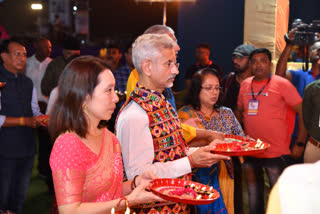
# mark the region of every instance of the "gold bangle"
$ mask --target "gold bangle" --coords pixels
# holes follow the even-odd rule
[[[125,207],[126,206],[125,210],[127,210],[129,207],[129,202],[127,198],[126,197],[122,197],[122,199],[121,197],[118,203],[117,202],[117,207],[119,207],[122,200],[123,201],[124,199],[125,203]]]
[[[20,126],[24,126],[25,124],[24,123],[24,119],[25,118],[21,117],[20,116],[19,121]]]

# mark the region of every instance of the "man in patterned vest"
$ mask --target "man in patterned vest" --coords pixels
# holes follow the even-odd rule
[[[137,38],[133,45],[133,61],[139,75],[139,81],[137,86],[120,112],[116,125],[117,135],[122,147],[122,152],[125,170],[128,179],[131,179],[145,171],[152,171],[161,178],[175,178],[190,179],[190,174],[192,167],[209,167],[218,161],[224,159],[229,159],[228,157],[212,154],[210,151],[212,146],[207,146],[199,148],[188,148],[182,134],[181,123],[175,110],[162,94],[165,88],[172,87],[175,76],[179,73],[175,50],[176,43],[167,34],[145,34]],[[178,204],[171,202],[157,204],[145,205],[138,213],[157,213],[163,211],[166,213],[189,213],[187,206],[183,204]]]

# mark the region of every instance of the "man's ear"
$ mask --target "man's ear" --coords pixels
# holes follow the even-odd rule
[[[145,75],[149,77],[150,75],[151,77],[152,71],[152,62],[149,60],[143,60],[141,65],[142,69],[142,71]]]
[[[318,59],[317,62],[318,65],[320,65],[320,59]]]
[[[4,53],[1,53],[1,57],[4,63],[5,60],[6,61],[8,54],[6,52],[2,52]]]

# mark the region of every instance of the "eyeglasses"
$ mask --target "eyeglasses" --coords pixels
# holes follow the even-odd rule
[[[211,91],[221,91],[222,89],[223,88],[218,86],[212,87],[213,86],[209,86],[207,87],[200,87],[203,89],[210,92]]]
[[[163,66],[167,67],[169,69],[173,69],[171,68],[176,67],[178,69],[180,65],[181,64],[170,60],[167,62],[163,63]],[[155,63],[155,62],[151,60],[147,60],[153,63]]]
[[[168,69],[172,69],[174,65],[178,70],[180,63],[177,63],[172,61],[168,61],[168,62],[164,64],[164,65],[168,67]]]
[[[24,56],[22,57],[27,57],[27,53],[23,52],[15,52],[11,53],[7,53],[14,56],[19,57]]]

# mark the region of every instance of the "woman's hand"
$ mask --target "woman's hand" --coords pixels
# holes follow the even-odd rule
[[[127,196],[130,206],[132,206],[140,204],[153,202],[158,201],[165,201],[165,200],[157,196],[151,192],[146,190],[150,188],[150,185],[151,181],[146,181],[141,178],[141,182],[132,192],[132,193]]]
[[[147,171],[142,174],[138,176],[137,177],[135,181],[135,185],[138,186],[143,183],[152,181],[153,180],[157,178],[159,178],[151,171]]]

